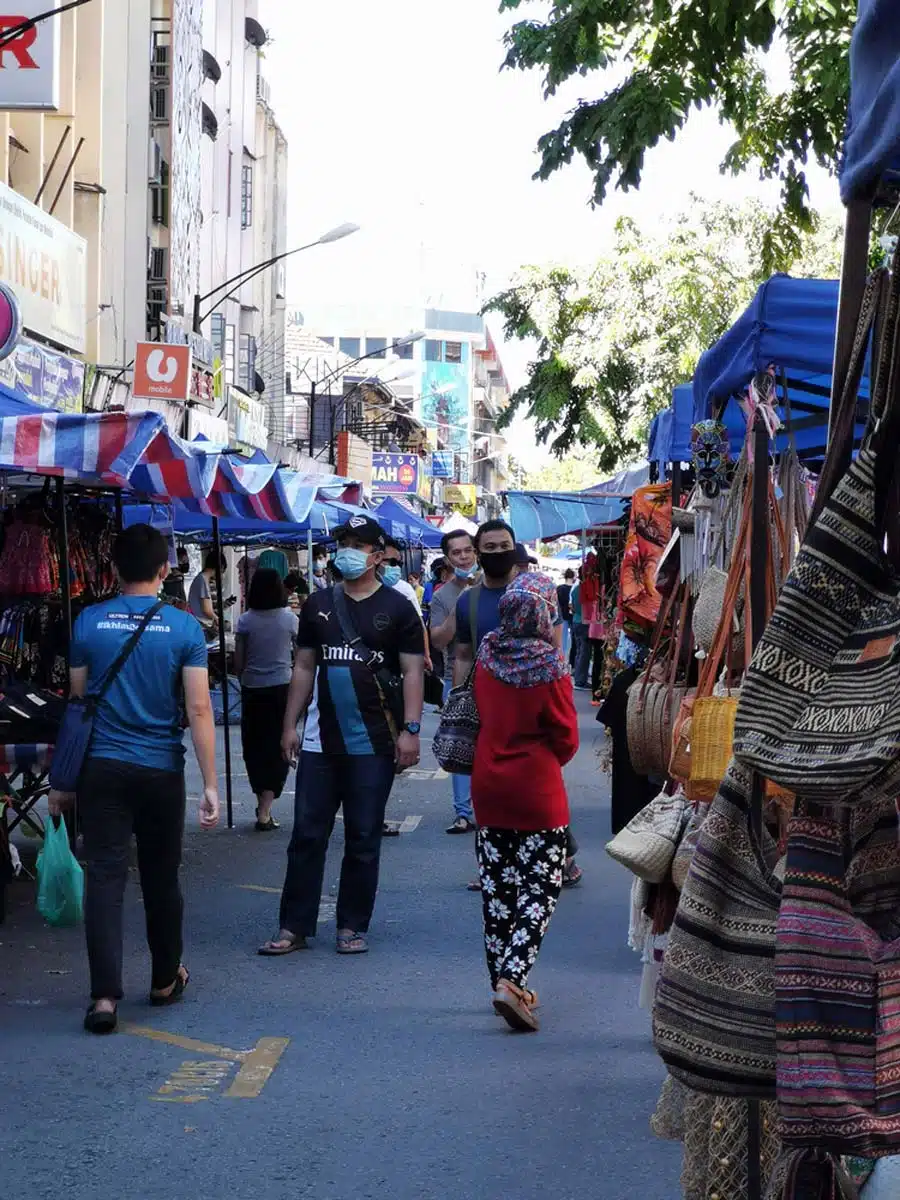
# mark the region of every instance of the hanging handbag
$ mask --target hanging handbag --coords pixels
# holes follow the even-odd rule
[[[785,1146],[873,1158],[900,1153],[900,935],[896,914],[900,895],[900,856],[897,849],[898,823],[895,803],[887,801],[837,811],[801,803],[789,827],[786,875],[777,930],[775,985],[777,1012],[779,1116]]]
[[[474,680],[476,665],[474,663],[463,685],[451,689],[443,706],[437,731],[433,740],[433,752],[441,768],[452,774],[471,775],[474,765],[476,746],[481,724],[474,693]]]
[[[606,846],[607,854],[645,882],[657,884],[662,882],[669,873],[674,856],[690,815],[690,808],[682,791],[672,795],[662,792],[638,813]]]
[[[664,599],[653,637],[647,668],[629,690],[626,714],[626,731],[631,762],[637,774],[662,779],[667,776],[671,755],[674,724],[687,688],[675,683],[679,665],[679,647],[689,648],[686,636],[686,615],[689,603],[689,587],[685,584]],[[667,629],[670,634],[665,654],[660,658],[660,652]],[[680,598],[680,614],[676,616],[675,602]],[[661,679],[653,680],[654,674],[659,674]]]
[[[653,1015],[655,1047],[673,1076],[693,1089],[718,1095],[774,1099],[776,1066],[774,972],[775,928],[782,887],[772,871],[778,853],[774,842],[764,832],[762,844],[752,834],[750,814],[752,774],[738,764],[731,765],[702,827],[663,958]]]
[[[49,775],[50,786],[59,792],[75,793],[89,749],[96,715],[100,704],[134,650],[145,630],[163,607],[163,601],[152,605],[127,640],[122,650],[107,671],[98,689],[82,697],[71,697],[62,716]]]
[[[872,404],[873,415],[861,451],[831,495],[816,499],[822,510],[814,519],[746,675],[735,726],[735,753],[744,763],[785,788],[822,803],[843,803],[900,794],[900,578],[884,552],[885,517],[900,433],[898,314],[900,271],[896,262]],[[877,300],[870,280],[841,409],[853,408]]]
[[[678,890],[682,890],[687,880],[691,863],[699,838],[700,833],[710,808],[710,803],[701,802],[690,811],[689,820],[672,862],[671,874],[673,883]]]
[[[371,649],[363,642],[357,628],[341,582],[333,587],[334,608],[345,643],[357,652],[374,677],[381,697],[382,705],[395,739],[403,729],[406,721],[402,678],[396,675],[383,665],[383,655]]]

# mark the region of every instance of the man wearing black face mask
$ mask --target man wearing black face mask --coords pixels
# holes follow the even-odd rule
[[[501,520],[492,520],[480,525],[474,540],[476,552],[484,577],[481,585],[467,590],[458,600],[456,611],[456,653],[454,663],[454,685],[458,686],[464,682],[470,670],[479,645],[486,634],[499,626],[499,604],[506,587],[518,573],[515,534],[511,527]]]

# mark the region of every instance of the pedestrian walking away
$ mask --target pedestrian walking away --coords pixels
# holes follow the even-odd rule
[[[570,594],[570,602],[572,613],[573,638],[575,650],[574,677],[574,686],[576,690],[589,690],[588,676],[591,664],[592,646],[589,636],[589,623],[584,620],[581,601],[582,573],[579,569],[579,577]]]
[[[479,584],[480,576],[473,539],[467,532],[460,530],[443,535],[441,546],[444,556],[453,569],[452,577],[434,593],[431,603],[431,643],[434,649],[443,651],[445,656],[444,695],[445,700],[453,684],[453,667],[457,643],[457,605],[460,598],[468,589]],[[453,835],[472,833],[475,829],[474,815],[471,799],[471,782],[468,776],[453,774],[451,778],[454,818],[446,832]]]
[[[82,612],[75,625],[71,650],[70,691],[73,698],[95,695],[106,682],[106,693],[96,704],[92,738],[77,789],[86,864],[85,920],[92,1000],[83,1024],[90,1033],[110,1033],[117,1026],[117,1005],[122,996],[123,906],[132,834],[136,836],[138,865],[152,965],[150,1003],[164,1006],[180,999],[190,976],[182,962],[183,908],[179,879],[185,811],[184,752],[180,704],[181,691],[205,790],[199,806],[201,826],[212,829],[220,817],[215,768],[215,732],[209,693],[206,641],[195,618],[156,599],[169,569],[166,539],[150,525],[136,524],[119,535],[112,554],[123,594]],[[75,798],[53,790],[48,798],[51,814],[56,815]]]
[[[572,654],[572,618],[571,595],[576,579],[574,570],[570,568],[564,572],[564,583],[558,586],[557,595],[560,615],[563,625],[563,639],[562,648],[564,657],[573,667]]]
[[[577,717],[567,665],[555,641],[554,626],[558,614],[556,588],[547,575],[523,574],[508,586],[499,604],[500,627],[486,635],[479,650],[475,676],[475,697],[481,721],[472,779],[472,791],[478,827],[476,842],[483,906],[484,940],[494,1008],[514,1030],[534,1032],[538,1029],[537,996],[527,985],[563,886],[569,810],[561,768],[576,754],[579,745]]]
[[[368,950],[367,936],[376,898],[385,810],[396,772],[419,762],[424,672],[424,628],[415,607],[392,588],[383,586],[377,575],[385,550],[385,534],[374,518],[358,515],[334,531],[338,547],[334,562],[343,583],[311,595],[300,616],[296,656],[284,721],[281,749],[288,761],[298,761],[294,822],[281,901],[279,934],[259,948],[262,955],[277,956],[305,948],[308,938],[316,935],[327,849],[338,811],[343,806],[345,842],[337,904],[337,950],[346,955]],[[296,726],[308,706],[302,742]]]
[[[293,648],[299,625],[298,616],[289,608],[286,588],[276,568],[258,567],[253,576],[248,593],[248,610],[239,618],[236,629],[235,670],[240,679],[242,692],[241,725],[242,750],[250,787],[257,799],[255,830],[262,832],[274,831],[280,826],[272,815],[272,808],[283,792],[289,769],[281,750],[281,738],[292,670]]]

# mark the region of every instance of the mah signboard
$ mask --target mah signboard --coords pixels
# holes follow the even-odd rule
[[[372,456],[372,490],[374,494],[389,495],[403,495],[416,494],[419,486],[420,459],[418,455],[401,453],[375,452]]]

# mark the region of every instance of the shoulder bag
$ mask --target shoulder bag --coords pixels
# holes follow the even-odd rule
[[[452,688],[444,704],[438,728],[433,741],[433,751],[441,768],[451,774],[472,775],[477,741],[480,731],[480,719],[474,694],[474,679],[477,662],[472,667],[464,683],[460,686]]]
[[[663,882],[669,874],[676,851],[690,816],[690,808],[683,792],[678,790],[673,796],[663,791],[638,813],[606,846],[607,853],[618,863],[646,882],[656,884]]]
[[[900,434],[900,317],[900,260],[896,262],[867,431],[861,450],[831,495],[817,497],[818,510],[747,672],[735,723],[734,752],[741,761],[787,789],[820,803],[852,803],[900,793],[900,577],[884,551],[885,526]],[[841,409],[851,408],[850,427],[870,329],[875,319],[877,284],[870,282]],[[824,470],[820,490],[828,487]]]
[[[343,638],[346,644],[357,652],[374,677],[378,687],[385,713],[393,727],[393,732],[395,739],[405,726],[405,706],[403,692],[402,678],[394,674],[384,666],[380,653],[369,648],[363,641],[359,633],[342,584],[338,583],[333,587],[334,607]]]
[[[162,601],[150,608],[127,640],[122,650],[107,671],[97,691],[81,697],[71,697],[68,701],[61,721],[49,774],[50,787],[67,794],[75,792],[89,750],[96,714],[100,704],[120,673],[146,629],[164,606]]]

